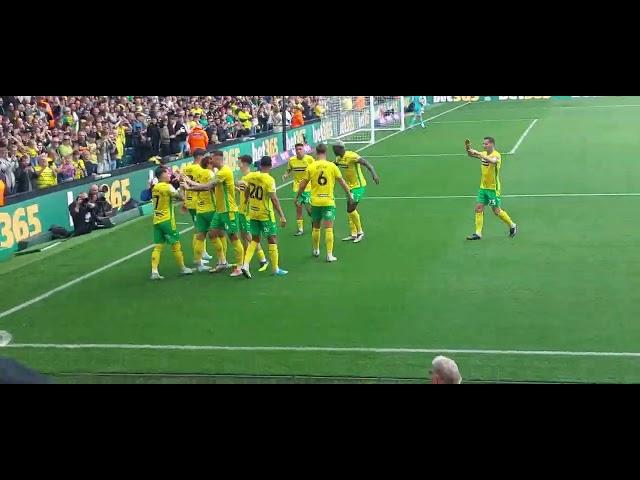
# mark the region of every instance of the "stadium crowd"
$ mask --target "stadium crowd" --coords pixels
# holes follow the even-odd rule
[[[109,172],[121,167],[147,161],[151,158],[187,154],[192,149],[206,147],[271,131],[281,132],[284,124],[294,128],[322,115],[324,111],[318,97],[308,96],[133,96],[2,96],[0,102],[0,197],[23,193]]]

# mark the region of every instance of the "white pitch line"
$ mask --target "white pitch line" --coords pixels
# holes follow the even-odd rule
[[[527,129],[520,138],[514,147],[509,153],[509,155],[512,155],[516,153],[518,149],[534,126],[536,125],[539,120],[540,119],[534,119]]]
[[[68,282],[38,296],[30,300],[5,311],[0,313],[0,319],[4,318],[52,296],[57,293],[67,289],[83,281],[121,264],[146,252],[154,248],[154,245],[150,245],[106,265],[100,268]],[[192,226],[181,231],[180,232],[181,235],[193,230],[194,226]],[[293,180],[279,186],[278,190],[292,184]]]
[[[532,118],[528,118],[524,119],[496,119],[474,120],[460,120],[444,121],[430,122],[436,124],[454,124],[477,123],[502,123],[519,122],[530,121],[535,120]]]
[[[406,128],[404,131],[398,131],[392,134],[377,141],[373,144],[368,145],[356,151],[359,152],[378,144],[391,138],[401,133],[405,133],[405,132],[414,128],[418,126],[418,124],[415,124]],[[471,104],[471,101],[466,103],[462,104],[448,110],[425,120],[427,124],[431,121],[442,116]]]
[[[242,352],[274,352],[329,353],[355,353],[396,354],[438,354],[504,356],[594,357],[640,358],[640,352],[586,352],[574,351],[500,350],[465,349],[399,348],[333,347],[314,347],[292,346],[273,347],[247,346],[218,346],[196,345],[146,345],[124,344],[11,344],[4,347],[12,349],[43,349],[66,350],[136,350],[159,351],[207,351],[212,352],[219,351]]]
[[[46,247],[42,249],[42,252],[46,251],[55,247],[61,244],[63,242],[57,242],[53,244]]]
[[[438,153],[436,154],[414,154],[402,155],[398,154],[388,155],[367,155],[367,158],[382,158],[380,159],[389,158],[414,158],[437,157],[460,156],[469,156],[465,153]]]
[[[22,310],[32,305],[48,298],[55,294],[81,282],[96,275],[125,262],[152,249],[154,246],[150,245],[120,259],[89,273],[64,284],[26,302],[0,313],[0,319]],[[468,102],[448,110],[432,117],[428,120],[432,120],[471,104]],[[378,141],[372,145],[368,145],[358,150],[359,152],[388,139],[404,131],[399,131]],[[293,180],[280,185],[277,189],[279,190],[293,183]],[[180,232],[181,235],[194,229],[194,227],[190,227]]]
[[[559,110],[574,109],[581,109],[604,108],[636,108],[640,107],[640,104],[622,104],[618,105],[586,105],[581,106],[579,105],[565,106],[561,106],[555,107]]]
[[[554,193],[552,194],[525,194],[503,195],[502,199],[535,198],[555,198],[598,197],[640,197],[640,193]],[[478,197],[474,195],[442,195],[440,196],[390,196],[366,197],[366,200],[436,200],[459,199],[474,199]],[[295,200],[292,198],[281,198],[282,201]],[[337,200],[347,200],[344,198],[337,198]]]

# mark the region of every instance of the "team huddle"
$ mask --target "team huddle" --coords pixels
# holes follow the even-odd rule
[[[161,254],[166,244],[170,245],[182,275],[190,275],[196,271],[217,273],[232,269],[231,277],[252,278],[251,265],[254,256],[258,256],[260,273],[270,265],[274,276],[279,277],[289,274],[279,266],[278,227],[285,228],[287,221],[278,197],[275,179],[271,176],[272,158],[265,155],[257,165],[257,171],[252,171],[253,159],[249,156],[239,157],[239,175],[236,179],[231,168],[224,164],[223,152],[196,150],[192,164],[185,167],[178,177],[179,184],[172,184],[172,171],[161,166],[154,172],[158,182],[152,188],[152,198],[154,209],[154,247],[152,255],[152,280],[163,280],[158,270]],[[336,215],[335,186],[339,184],[347,195],[350,235],[342,240],[358,243],[365,238],[358,206],[365,194],[367,183],[362,171],[363,165],[370,173],[375,183],[379,183],[379,177],[371,164],[356,153],[346,150],[344,144],[338,142],[332,146],[336,157],[335,163],[327,160],[327,146],[322,144],[316,147],[316,158],[306,154],[304,145],[296,144],[296,156],[290,160],[284,180],[291,175],[297,210],[297,237],[304,234],[304,209],[312,218],[313,256],[320,257],[321,229],[325,230],[326,260],[331,263],[338,260],[334,255],[334,223]],[[184,201],[184,207],[191,215],[196,233],[193,240],[195,269],[186,267],[173,207],[175,201]],[[206,250],[207,237],[213,246],[218,263],[213,268],[208,264],[214,259]],[[235,263],[231,264],[227,259],[228,244],[232,247]],[[261,245],[262,238],[268,242],[268,261]],[[240,201],[235,196],[239,191]]]

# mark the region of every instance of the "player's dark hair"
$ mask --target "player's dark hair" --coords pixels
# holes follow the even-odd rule
[[[197,149],[193,152],[193,156],[196,157],[200,157],[206,155],[206,153],[207,153],[205,149]]]
[[[495,138],[493,137],[488,136],[483,139],[488,141],[495,146],[496,144]]]
[[[272,158],[269,156],[263,156],[260,161],[261,168],[262,167],[267,167],[271,168],[272,166]]]
[[[318,144],[316,147],[316,149],[317,153],[326,154],[327,152],[327,145],[325,144]]]
[[[207,169],[211,159],[211,157],[207,155],[200,160],[200,165],[203,169]]]
[[[252,165],[253,164],[253,160],[251,156],[249,155],[244,155],[239,157],[239,161],[244,164],[248,165]]]
[[[295,148],[299,148],[300,147],[304,148],[304,144],[300,143],[299,143],[295,145]]]
[[[221,151],[219,150],[215,150],[211,152],[211,156],[216,157],[223,157],[224,155],[225,154]]]
[[[159,179],[162,174],[168,170],[164,167],[157,167],[155,171],[155,177]]]

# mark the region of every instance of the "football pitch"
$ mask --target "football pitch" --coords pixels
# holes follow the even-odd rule
[[[458,361],[465,382],[640,382],[640,263],[638,259],[638,211],[640,204],[640,97],[606,97],[571,101],[537,101],[438,105],[428,111],[429,126],[389,136],[360,152],[375,165],[382,179],[379,187],[370,182],[360,209],[367,238],[358,245],[338,241],[348,235],[345,201],[339,200],[334,265],[312,257],[309,219],[304,237],[294,238],[295,214],[290,185],[279,190],[290,224],[280,235],[280,264],[291,273],[283,279],[255,272],[251,281],[210,274],[180,277],[169,249],[165,249],[160,270],[167,280],[149,282],[152,227],[148,217],[1,264],[0,330],[11,332],[13,343],[0,349],[0,355],[17,359],[64,382],[281,382],[299,381],[423,382],[433,356],[444,353]],[[474,229],[474,206],[480,178],[479,162],[464,155],[464,139],[469,137],[478,148],[486,135],[494,136],[503,155],[503,206],[519,225],[519,237],[510,240],[506,227],[487,210],[483,241],[471,243],[464,240]],[[191,224],[187,216],[179,215],[186,258],[191,263]],[[280,183],[281,168],[273,174]]]

